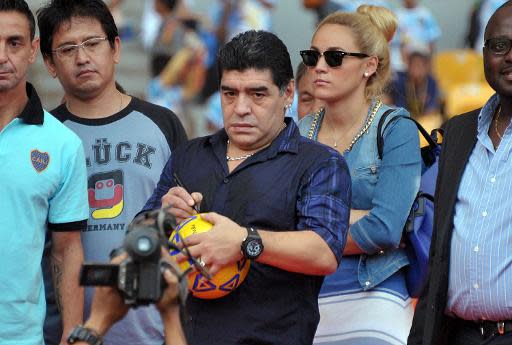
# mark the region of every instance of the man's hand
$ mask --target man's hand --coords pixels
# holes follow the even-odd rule
[[[175,216],[178,223],[191,216],[197,213],[194,208],[195,205],[199,206],[203,198],[202,193],[194,192],[190,194],[182,187],[173,187],[163,196],[161,200],[162,204],[162,208],[171,207],[166,211]]]
[[[182,275],[182,272],[175,260],[171,258],[167,250],[162,249],[162,259],[170,265],[173,269],[166,268],[163,274],[163,276],[167,284],[167,286],[161,298],[156,306],[160,313],[164,325],[166,344],[181,345],[186,345],[187,343],[182,327],[180,317],[180,306],[179,301],[180,285],[178,275]]]
[[[247,230],[228,218],[213,212],[211,213],[200,214],[202,219],[213,224],[213,228],[209,231],[202,233],[192,235],[183,240],[187,246],[191,255],[196,258],[200,258],[208,268],[209,273],[213,276],[222,268],[238,261],[242,258],[241,249],[241,245],[247,234]],[[175,258],[180,262],[186,260],[184,254],[180,254]]]
[[[163,277],[167,285],[161,297],[156,306],[159,311],[164,327],[166,344],[181,345],[186,345],[187,343],[182,327],[180,316],[180,283],[179,278],[183,273],[174,258],[171,257],[166,249],[162,247],[162,260],[172,267],[170,268],[166,268],[163,273]],[[186,277],[181,278],[186,280]]]
[[[172,271],[170,268],[166,268],[163,273],[164,280],[166,281],[167,285],[163,293],[161,298],[156,305],[157,308],[160,312],[162,314],[166,313],[167,309],[174,307],[179,305],[179,297],[180,289],[178,277],[177,275],[182,275],[183,273],[173,257],[171,257],[166,249],[162,248],[161,254],[164,261],[172,267]]]
[[[129,309],[129,306],[125,305],[119,291],[114,287],[96,287],[93,299],[90,316],[84,326],[93,329],[103,336],[113,324],[122,319],[127,313]],[[128,257],[124,252],[122,255],[118,256],[112,260],[112,264],[118,264]]]
[[[84,301],[83,288],[78,285],[80,268],[83,262],[83,251],[80,236],[80,231],[71,231],[69,232],[53,232],[52,239],[51,268],[56,301],[58,307],[62,317],[63,331],[60,344],[66,344],[66,338],[74,325],[83,323],[83,307]]]

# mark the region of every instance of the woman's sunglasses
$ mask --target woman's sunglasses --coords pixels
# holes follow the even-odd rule
[[[324,56],[325,61],[329,67],[337,67],[342,65],[343,59],[346,56],[352,56],[360,58],[365,58],[369,55],[362,53],[351,53],[343,51],[333,50],[328,50],[321,53],[319,51],[310,49],[311,50],[303,50],[299,52],[301,56],[304,64],[309,67],[315,67],[319,60],[320,56]]]

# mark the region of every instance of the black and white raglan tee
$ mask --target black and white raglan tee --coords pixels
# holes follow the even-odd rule
[[[155,188],[161,173],[173,150],[180,144],[187,140],[184,128],[174,113],[168,109],[141,100],[133,97],[128,106],[112,116],[99,119],[87,119],[78,117],[69,112],[65,103],[50,112],[81,138],[84,147],[88,177],[88,196],[90,212],[87,229],[82,232],[85,262],[108,262],[110,252],[122,245],[127,227],[134,217],[143,207]],[[105,337],[105,344],[134,344],[160,345],[164,342],[162,321],[154,306],[132,309],[124,319],[113,326]],[[86,289],[85,317],[88,316],[92,299],[92,289]],[[54,327],[50,327],[52,316],[48,315],[44,335],[48,337]],[[52,298],[47,298],[50,305]],[[49,313],[53,306],[49,305]]]

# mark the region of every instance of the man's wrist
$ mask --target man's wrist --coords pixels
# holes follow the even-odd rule
[[[103,340],[101,335],[95,330],[91,328],[84,325],[81,325],[74,327],[70,334],[67,338],[67,344],[78,344],[99,345],[104,345]]]
[[[172,303],[174,304],[169,304],[165,309],[160,311],[161,319],[162,317],[162,322],[165,324],[169,322],[173,322],[177,319],[179,319],[180,308],[180,304],[178,303]]]
[[[103,336],[107,331],[110,327],[110,325],[106,325],[104,321],[99,318],[96,318],[91,315],[91,317],[85,322],[84,327],[90,329],[95,332],[101,336]]]

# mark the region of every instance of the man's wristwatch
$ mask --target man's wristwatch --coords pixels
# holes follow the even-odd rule
[[[248,236],[244,240],[241,245],[241,251],[243,256],[248,259],[252,260],[256,260],[260,256],[263,251],[264,247],[260,236],[256,229],[251,227],[247,227]]]
[[[68,336],[67,341],[68,344],[74,344],[79,341],[83,341],[90,345],[103,345],[103,341],[100,335],[96,332],[90,329],[83,326],[76,326],[72,331],[70,335]]]

